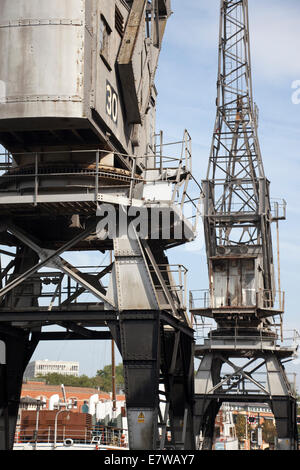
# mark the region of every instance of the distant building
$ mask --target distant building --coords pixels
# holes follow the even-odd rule
[[[27,404],[31,405],[30,400],[39,400],[43,402],[43,409],[52,410],[60,406],[64,401],[62,390],[60,385],[47,385],[45,382],[36,380],[32,381],[28,380],[23,383],[21,394],[21,407],[27,409]],[[99,402],[107,404],[108,410],[112,404],[112,399],[111,394],[95,388],[64,386],[67,402],[69,404],[73,404],[73,411],[81,412],[86,411],[86,407],[82,410],[83,405],[88,405],[90,414],[94,414],[95,405]],[[117,395],[117,408],[125,406],[125,395]],[[28,409],[36,409],[36,405],[35,407]]]
[[[48,374],[55,373],[66,375],[74,376],[79,377],[79,362],[60,361],[38,360],[36,361],[30,362],[25,371],[24,375],[24,379],[31,379],[35,378],[39,376],[44,376]]]
[[[104,392],[96,388],[78,387],[64,386],[64,396],[60,385],[47,385],[41,378],[41,381],[36,380],[23,382],[18,416],[16,438],[17,442],[23,442],[24,436],[28,434],[26,428],[30,424],[31,439],[33,439],[34,431],[36,427],[37,419],[36,411],[39,409],[40,413],[39,426],[39,438],[44,440],[45,434],[47,439],[39,442],[52,442],[54,433],[54,421],[59,410],[65,409],[65,404],[68,403],[68,412],[77,415],[79,420],[80,415],[90,415],[91,417],[93,426],[99,430],[97,426],[111,428],[112,426],[124,431],[126,436],[126,443],[128,438],[127,434],[128,426],[126,415],[126,410],[125,395],[116,395],[116,409],[114,406],[111,393]],[[76,431],[76,419],[72,415],[70,421],[66,418],[66,414],[62,413],[59,417],[67,419],[66,425],[72,421],[74,425],[74,431]],[[49,419],[47,422],[43,419],[48,415]],[[91,439],[91,436],[86,435],[86,438]],[[108,436],[111,431],[108,429]]]

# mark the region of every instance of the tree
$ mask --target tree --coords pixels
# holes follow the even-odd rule
[[[246,422],[247,418],[245,415],[240,414],[238,415],[237,416],[235,425],[236,429],[236,434],[239,441],[243,441],[246,437],[246,428],[247,426],[247,437],[249,440],[250,434],[250,429],[249,425],[246,426]]]
[[[97,371],[97,375],[96,377],[100,378],[100,384],[101,389],[105,391],[110,392],[112,391],[112,369],[111,365],[107,365],[102,369]],[[123,364],[120,364],[116,366],[116,388],[117,390],[123,388],[124,384]]]
[[[58,385],[63,384],[66,386],[80,387],[87,388],[97,388],[100,386],[99,379],[97,382],[96,378],[90,378],[86,375],[82,375],[78,377],[56,373],[52,373],[38,377],[45,380],[48,385]]]
[[[275,438],[277,435],[276,427],[273,422],[272,420],[264,420],[261,427],[262,427],[262,437],[265,442],[269,444],[274,444]]]
[[[99,389],[107,393],[112,392],[112,365],[107,365],[102,369],[98,370],[95,377],[89,377],[86,375],[82,375],[78,377],[75,376],[65,375],[57,373],[53,373],[41,376],[37,376],[45,381],[49,385],[61,385],[86,388],[92,388]],[[119,364],[116,368],[116,387],[117,391],[123,388],[124,384],[123,365]]]

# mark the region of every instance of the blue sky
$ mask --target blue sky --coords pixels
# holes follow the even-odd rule
[[[259,108],[259,137],[266,174],[271,183],[271,197],[280,199],[284,198],[287,202],[287,221],[280,224],[281,285],[286,294],[286,311],[284,328],[287,330],[300,329],[298,302],[300,251],[299,241],[300,215],[299,197],[300,193],[299,180],[300,105],[293,104],[292,97],[295,91],[292,87],[293,82],[300,79],[300,63],[299,59],[300,41],[299,21],[300,17],[300,2],[296,0],[249,0],[250,31],[254,98]],[[180,136],[184,128],[188,129],[193,139],[193,162],[194,176],[199,180],[205,178],[215,116],[215,109],[217,66],[217,52],[219,21],[219,0],[206,1],[202,0],[172,0],[173,14],[168,25],[157,77],[157,85],[159,92],[157,127],[164,129],[171,141]],[[206,259],[204,249],[197,253],[186,249],[180,249],[170,255],[170,262],[179,262],[183,259],[189,270],[189,289],[207,288]],[[290,372],[298,372],[298,386],[300,386],[300,361],[296,360],[286,368]],[[275,232],[273,249],[276,251]]]
[[[260,111],[259,126],[259,135],[266,175],[271,180],[271,195],[275,198],[285,198],[288,204],[288,220],[281,223],[280,239],[282,288],[286,291],[286,306],[285,329],[300,329],[298,309],[298,267],[300,263],[299,233],[300,197],[299,180],[300,105],[292,104],[292,83],[300,78],[300,34],[299,30],[300,10],[300,0],[249,0],[254,97]],[[156,84],[159,92],[158,103],[157,130],[163,129],[166,141],[177,141],[182,137],[184,128],[189,130],[193,140],[193,160],[194,176],[200,181],[206,174],[215,114],[219,17],[219,0],[172,0],[173,14],[168,23],[158,70]],[[95,342],[65,342],[52,344],[41,343],[33,359],[80,360],[80,373],[91,375],[110,361],[110,344]],[[200,235],[200,243],[170,251],[169,256],[170,263],[183,263],[189,270],[189,289],[207,288],[206,256]],[[289,370],[300,368],[297,361]]]
[[[298,267],[300,260],[300,248],[298,243],[300,206],[298,202],[300,193],[299,180],[300,105],[292,104],[292,83],[296,80],[300,80],[300,63],[299,59],[300,41],[299,23],[300,15],[300,3],[296,0],[271,0],[249,0],[250,30],[254,92],[254,98],[259,108],[259,137],[266,174],[271,183],[271,197],[280,199],[284,198],[287,202],[287,221],[281,223],[280,230],[281,271],[282,287],[286,292],[287,312],[286,321],[289,326],[300,328],[297,297]],[[178,139],[184,128],[188,129],[193,139],[193,165],[194,175],[200,182],[206,174],[215,116],[218,29],[219,25],[219,1],[189,0],[173,0],[172,5],[174,14],[169,21],[157,77],[157,85],[159,93],[157,126],[164,130],[170,141]],[[191,289],[200,288],[199,283],[207,284],[206,265],[199,273],[199,260],[187,252],[185,264],[189,264]],[[199,255],[205,257],[204,249]],[[179,257],[182,250],[177,250]]]

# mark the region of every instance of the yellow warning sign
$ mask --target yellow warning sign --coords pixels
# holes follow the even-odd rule
[[[145,421],[145,417],[143,413],[141,412],[138,417],[138,423],[144,423]]]

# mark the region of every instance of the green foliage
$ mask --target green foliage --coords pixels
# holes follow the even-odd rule
[[[236,430],[236,434],[239,441],[241,441],[245,439],[246,437],[246,421],[247,419],[245,415],[238,414],[240,415],[237,415],[235,424]],[[247,427],[247,434],[248,434],[247,438],[251,437],[250,436],[250,429],[248,425]]]
[[[86,375],[82,375],[78,377],[67,375],[56,373],[50,373],[46,375],[38,376],[42,379],[45,380],[48,385],[58,385],[63,384],[66,386],[80,387],[89,388],[96,388],[100,386],[100,383],[97,383],[96,377],[90,378]]]
[[[262,429],[262,437],[265,443],[274,444],[274,441],[277,434],[276,427],[272,420],[265,419],[261,425]],[[239,441],[244,440],[246,436],[246,419],[247,419],[245,415],[237,415],[235,423],[236,429],[236,433]],[[250,437],[251,430],[256,429],[248,424],[247,426],[248,436],[248,440]]]
[[[264,421],[262,424],[262,437],[265,442],[270,444],[274,444],[275,438],[277,434],[276,427],[273,422],[272,420],[264,420]]]
[[[45,380],[48,385],[61,385],[86,388],[95,388],[108,393],[112,391],[112,369],[110,364],[102,369],[97,371],[96,377],[89,377],[86,375],[82,375],[78,377],[66,375],[55,373],[48,374],[43,376],[38,376],[42,379]],[[123,372],[123,365],[119,364],[116,368],[116,385],[117,391],[122,387],[124,383]]]
[[[104,369],[100,370],[97,371],[97,378],[100,379],[101,383],[101,389],[105,391],[111,391],[112,383],[112,370],[111,365],[109,365],[104,367]],[[123,366],[124,365],[120,364],[116,367],[115,381],[116,379],[116,386],[117,390],[123,387],[124,383]]]

